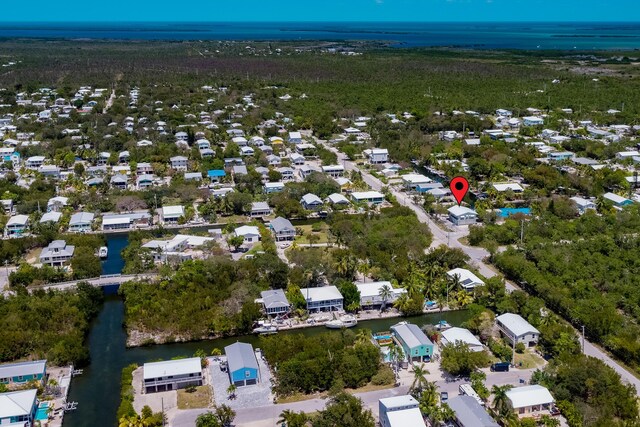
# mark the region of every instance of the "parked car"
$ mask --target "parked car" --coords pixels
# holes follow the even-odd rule
[[[490,370],[493,372],[508,372],[510,368],[510,363],[508,362],[498,362],[500,363],[495,363],[491,365]]]
[[[441,392],[440,394],[441,402],[445,403],[448,399],[448,392]]]

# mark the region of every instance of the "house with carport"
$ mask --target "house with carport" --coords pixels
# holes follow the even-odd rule
[[[390,327],[394,339],[403,349],[406,359],[411,362],[415,361],[420,362],[429,362],[434,351],[434,344],[417,325],[405,322],[401,322]]]
[[[193,358],[181,359],[147,363],[143,364],[143,389],[145,393],[150,393],[176,390],[192,386],[199,386],[203,385],[203,380],[201,360],[198,356]]]

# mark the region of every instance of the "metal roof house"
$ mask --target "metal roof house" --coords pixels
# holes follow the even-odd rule
[[[175,390],[193,385],[198,386],[203,384],[201,360],[198,356],[193,358],[173,360],[149,363],[145,363],[143,367],[143,377],[145,393],[149,393]]]
[[[8,237],[20,237],[28,229],[29,221],[29,216],[20,214],[11,217],[6,224],[5,229],[5,235]]]
[[[402,346],[405,356],[410,361],[417,361],[421,362],[430,360],[434,350],[434,345],[424,333],[417,325],[405,322],[401,322],[390,327],[395,339],[400,346]]]
[[[406,293],[406,289],[402,288],[393,288],[391,282],[385,281],[377,281],[379,282],[356,283],[356,287],[360,293],[360,306],[365,307],[382,306],[384,302],[388,306],[392,305],[401,294]],[[388,286],[391,291],[391,295],[385,302],[380,295],[381,290],[385,285]]]
[[[464,225],[475,224],[477,220],[477,213],[473,210],[469,208],[461,206],[453,206],[448,209],[449,219],[453,224],[458,225]]]
[[[229,377],[232,384],[239,386],[254,385],[260,381],[260,373],[258,363],[252,345],[245,343],[237,342],[225,347],[225,354],[227,358]]]
[[[379,424],[383,427],[425,427],[425,423],[421,414],[418,401],[410,395],[405,395],[379,399]]]
[[[468,346],[471,351],[478,352],[484,351],[484,348],[481,342],[467,329],[456,327],[452,327],[441,332],[441,343],[444,345],[451,344],[455,344],[459,342],[464,344]]]
[[[37,361],[33,361],[4,364],[0,365],[0,384],[23,384],[34,380],[43,382],[46,377],[46,360],[39,360]]]
[[[480,404],[472,396],[464,395],[459,395],[448,400],[448,404],[455,414],[455,422],[458,427],[500,427]]]
[[[39,403],[37,399],[37,389],[30,389],[3,393],[0,394],[0,425],[3,427],[19,427],[32,426]]]
[[[289,312],[291,308],[291,305],[287,299],[285,294],[282,289],[277,289],[275,290],[267,290],[261,292],[261,297],[258,301],[262,304],[267,315],[276,316],[283,315]]]
[[[462,288],[468,291],[472,291],[475,287],[484,285],[484,282],[480,279],[473,273],[466,269],[460,268],[456,268],[447,272],[447,276],[452,279],[457,278]]]
[[[71,260],[74,254],[75,248],[73,245],[67,245],[64,240],[54,240],[45,248],[41,252],[39,258],[41,263],[47,265],[60,267],[65,263]]]
[[[162,207],[161,212],[161,219],[162,223],[178,223],[179,218],[183,217],[185,213],[184,211],[184,207],[180,205],[175,205],[173,206],[166,206]]]
[[[496,318],[496,323],[499,329],[512,344],[521,342],[530,347],[534,347],[537,343],[539,338],[540,332],[522,317],[516,314],[510,313],[504,313]]]
[[[270,226],[271,229],[274,233],[276,241],[291,240],[295,239],[296,232],[295,228],[289,220],[282,217],[278,217],[271,221]]]
[[[300,291],[305,299],[307,304],[307,311],[332,311],[336,310],[338,311],[343,310],[343,297],[336,286],[321,286],[323,287],[309,288],[301,288]]]
[[[87,212],[80,212],[72,215],[69,222],[69,231],[82,233],[91,231],[94,218],[94,214]]]
[[[305,210],[316,210],[320,209],[323,205],[322,201],[317,195],[310,193],[306,193],[308,194],[303,195],[300,201]]]
[[[513,388],[506,392],[506,396],[512,409],[521,417],[530,417],[540,415],[546,411],[550,410],[552,405],[555,401],[549,390],[542,386],[537,385],[528,386]]]

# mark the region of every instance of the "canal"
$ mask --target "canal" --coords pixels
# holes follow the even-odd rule
[[[168,359],[178,356],[191,356],[199,349],[203,349],[208,355],[215,348],[222,350],[226,346],[237,341],[248,342],[259,348],[261,339],[254,335],[232,337],[196,342],[155,345],[146,347],[126,348],[126,334],[124,328],[124,304],[114,289],[105,289],[106,298],[101,312],[94,321],[88,340],[91,361],[90,365],[83,368],[83,374],[73,378],[68,400],[78,402],[78,409],[65,414],[64,427],[113,427],[117,425],[116,413],[119,403],[120,380],[122,369],[132,363],[142,364],[146,362]],[[435,313],[401,319],[377,319],[359,323],[354,330],[365,328],[374,331],[388,330],[390,326],[401,320],[406,320],[421,326],[444,320],[457,327],[468,318],[467,311]],[[111,234],[107,236],[109,254],[103,265],[104,274],[119,273],[124,264],[119,252],[127,245],[127,234]],[[279,334],[302,334],[306,336],[316,335],[328,331],[324,326],[305,329],[279,332]]]

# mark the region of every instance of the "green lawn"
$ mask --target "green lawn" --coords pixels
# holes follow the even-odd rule
[[[326,243],[329,241],[328,230],[329,228],[327,224],[323,222],[320,222],[321,227],[321,231],[317,232],[312,232],[313,225],[300,225],[295,227],[303,230],[303,236],[296,236],[295,241],[299,244],[309,244],[308,235],[311,233],[319,237],[319,239],[313,243]]]
[[[515,365],[522,369],[529,369],[533,368],[542,367],[545,363],[544,359],[537,354],[530,352],[526,351],[522,354],[515,353]],[[522,363],[521,368],[518,364]]]
[[[190,393],[183,389],[177,391],[177,405],[178,409],[187,409],[206,408],[210,406],[211,400],[211,388],[208,386],[200,386],[196,388],[195,392]]]

